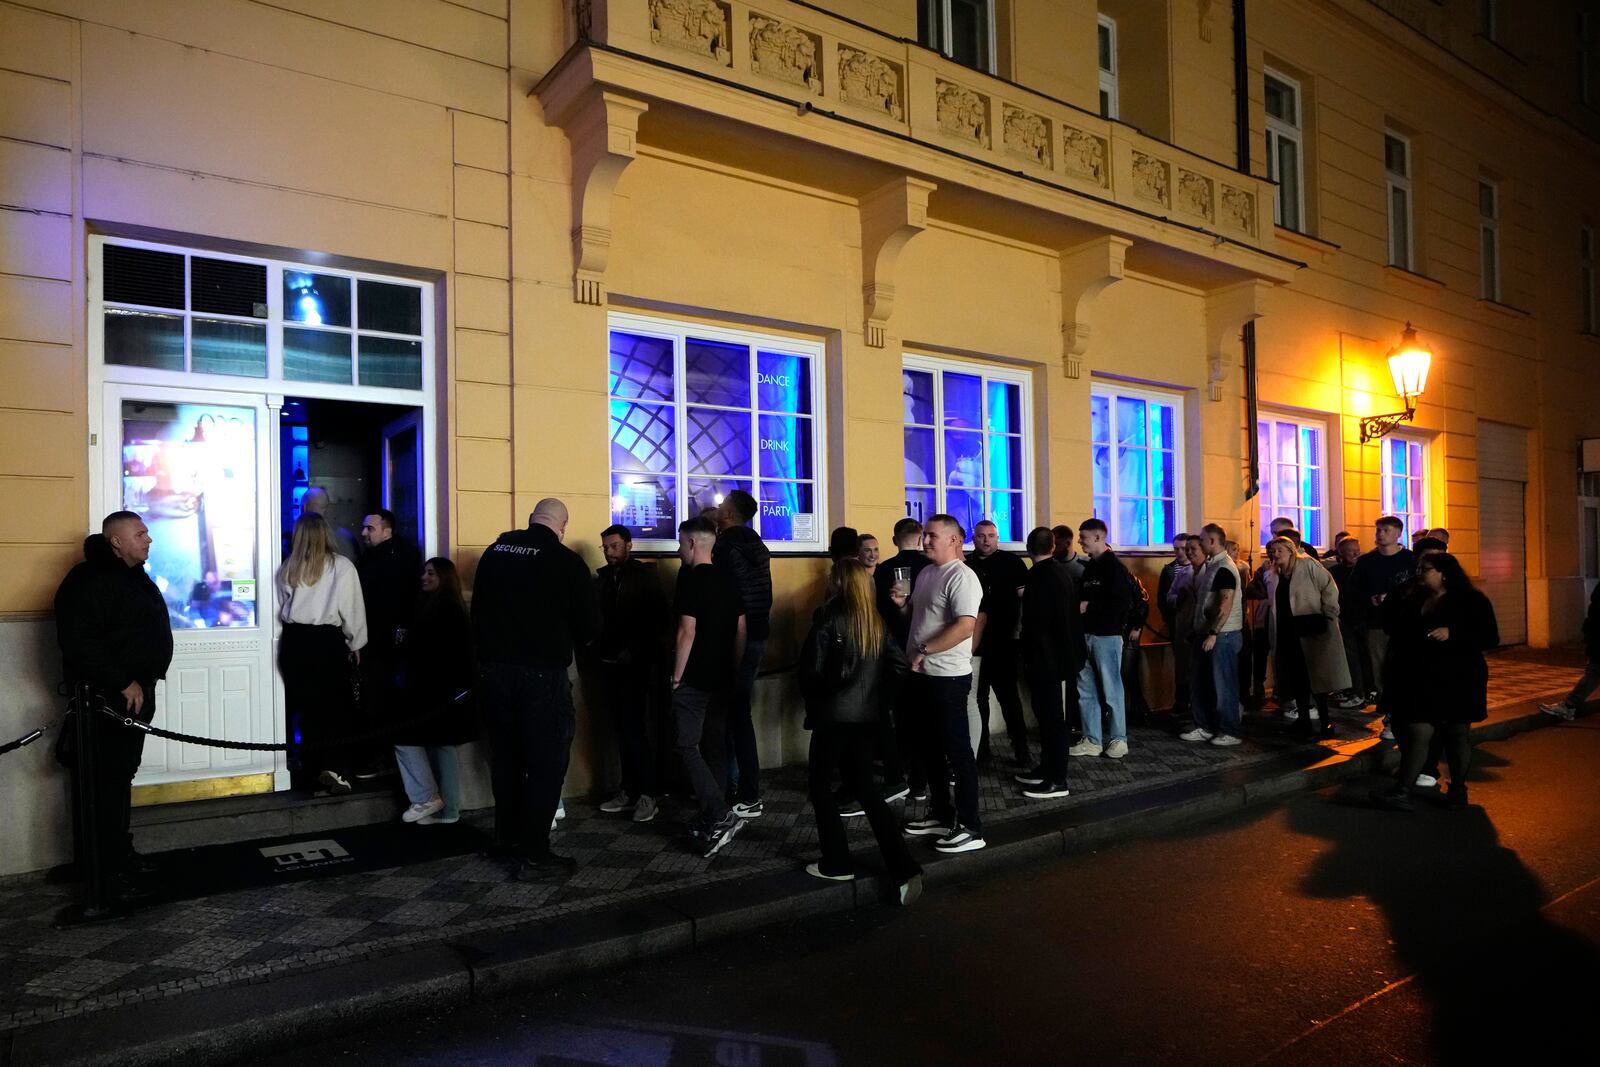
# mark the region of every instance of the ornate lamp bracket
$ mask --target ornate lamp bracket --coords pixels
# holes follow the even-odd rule
[[[1414,406],[1409,406],[1404,411],[1365,417],[1360,420],[1360,442],[1365,443],[1385,437],[1401,424],[1414,421],[1416,410]]]
[[[908,243],[926,227],[929,197],[936,187],[934,183],[908,176],[893,180],[863,198],[859,205],[862,245],[864,333],[867,346],[884,347],[886,327],[894,306],[896,269],[900,255]]]
[[[1093,333],[1088,317],[1094,298],[1108,286],[1123,278],[1125,257],[1132,240],[1114,235],[1106,235],[1063,250],[1059,254],[1063,370],[1066,378],[1077,379],[1082,375],[1082,358],[1087,352]]]

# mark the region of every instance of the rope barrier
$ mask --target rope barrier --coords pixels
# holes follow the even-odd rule
[[[30,732],[0,746],[0,755],[22,748],[42,738],[45,733],[59,725],[59,718],[56,722],[35,729]]]

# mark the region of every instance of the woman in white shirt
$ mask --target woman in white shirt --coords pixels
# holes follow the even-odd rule
[[[290,732],[302,745],[320,745],[327,739],[350,735],[357,728],[352,687],[352,662],[359,663],[359,651],[367,642],[366,614],[356,567],[339,553],[332,529],[321,514],[306,513],[295,524],[290,555],[275,577],[282,627],[278,662],[284,682]],[[317,747],[301,759],[297,784],[319,786],[335,794],[351,791],[346,764],[348,753],[342,748]]]

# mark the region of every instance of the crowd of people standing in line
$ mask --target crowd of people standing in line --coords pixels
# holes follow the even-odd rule
[[[769,552],[752,525],[758,504],[738,490],[678,529],[681,566],[670,603],[623,525],[606,528],[597,576],[564,544],[568,509],[554,497],[538,502],[525,529],[506,532],[480,558],[470,610],[449,559],[422,560],[385,509],[364,517],[358,558],[317,506],[305,507],[275,582],[295,784],[340,793],[384,772],[390,751],[410,802],[401,819],[425,825],[455,823],[461,810],[458,747],[488,728],[497,855],[513,860],[520,879],[574,864],[551,848],[576,723],[568,669],[581,656],[614,724],[622,787],[599,811],[651,823],[667,789],[694,798],[691,841],[709,859],[764,811],[751,703],[773,609]],[[955,854],[985,847],[977,765],[990,759],[990,702],[998,704],[1023,797],[1066,797],[1070,759],[1127,756],[1129,718],[1146,714],[1137,655],[1150,604],[1098,519],[1030,531],[1024,558],[1000,549],[996,524],[984,519],[969,533],[949,514],[897,522],[887,560],[873,535],[835,529],[825,599],[813,616],[796,671],[811,737],[809,787],[822,856],[806,870],[824,879],[854,878],[842,820],[864,815],[906,904],[920,893],[920,869],[905,839],[931,837],[934,850]],[[1192,720],[1181,740],[1224,747],[1241,743],[1243,705],[1262,703],[1269,660],[1281,716],[1307,741],[1333,735],[1332,708],[1376,707],[1403,752],[1399,777],[1373,799],[1388,808],[1409,809],[1413,790],[1438,784],[1440,758],[1450,766],[1449,804],[1465,804],[1469,725],[1487,714],[1485,650],[1499,643],[1492,606],[1448,552],[1448,532],[1434,529],[1401,546],[1402,521],[1378,519],[1371,551],[1343,532],[1324,561],[1286,519],[1274,520],[1259,571],[1217,523],[1175,538],[1155,602],[1176,656],[1176,711]],[[113,598],[153,634],[159,597],[141,567],[151,539],[136,514],[117,513],[63,586],[57,605],[69,677],[90,679],[139,715],[172,654],[130,630],[116,637],[127,664],[109,668],[96,655],[86,618]],[[1600,681],[1600,625],[1589,626],[1592,668],[1568,700],[1543,710],[1566,717]],[[124,811],[111,817],[115,852],[137,869]],[[132,749],[108,765],[124,791],[140,760]],[[1033,756],[1019,686],[1026,685],[1037,725],[1038,759]],[[900,820],[888,805],[909,798],[928,801],[921,817]],[[654,695],[663,673],[671,678],[670,714],[660,715]]]

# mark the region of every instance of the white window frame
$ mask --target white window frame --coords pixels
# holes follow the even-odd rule
[[[1596,280],[1597,268],[1596,229],[1590,226],[1580,226],[1580,276],[1582,288],[1582,330],[1585,334],[1594,335],[1600,332],[1600,311],[1597,307]]]
[[[1096,50],[1099,91],[1104,99],[1101,110],[1104,118],[1115,120],[1120,119],[1119,78],[1119,49],[1116,19],[1101,13],[1097,18]],[[1109,42],[1110,69],[1099,65],[1099,40],[1102,29],[1106,32]]]
[[[986,425],[980,430],[983,446],[983,484],[979,486],[952,486],[948,481],[945,457],[945,431],[943,401],[943,371],[978,376],[985,412],[989,382],[1001,382],[1019,387],[1022,467],[1018,481],[1022,498],[1023,526],[1036,514],[1037,500],[1034,481],[1034,440],[1032,378],[1026,371],[989,364],[903,353],[901,369],[930,373],[934,381],[933,406],[936,479],[920,488],[933,488],[938,512],[947,510],[947,495],[950,489],[965,492],[978,491],[987,504],[989,493],[1011,489],[997,490],[989,484],[989,452],[991,432]],[[1025,548],[1025,534],[1021,538],[1000,542],[1003,547],[1015,550]],[[926,428],[926,424],[907,424],[902,409],[901,424]],[[972,529],[967,529],[965,543],[972,543]]]
[[[1410,271],[1415,270],[1415,203],[1413,194],[1414,156],[1411,138],[1387,127],[1383,134],[1385,139],[1382,160],[1385,169],[1386,215],[1388,231],[1389,264]],[[1403,173],[1388,169],[1388,139],[1394,139],[1404,147],[1405,169]],[[1404,230],[1404,256],[1400,256],[1396,241],[1397,227],[1394,212],[1395,197],[1398,192],[1402,197],[1405,211]]]
[[[1260,543],[1265,544],[1270,538],[1269,519],[1293,512],[1297,515],[1296,526],[1308,540],[1312,540],[1303,517],[1307,511],[1319,511],[1325,541],[1330,523],[1328,456],[1329,425],[1324,420],[1300,414],[1263,410],[1258,414],[1258,424],[1269,425],[1269,453],[1259,458],[1258,482],[1265,501],[1257,507],[1271,511],[1268,521],[1260,524]],[[1297,499],[1291,503],[1277,498],[1278,468],[1290,465],[1278,463],[1275,450],[1270,447],[1276,438],[1275,428],[1280,425],[1294,426],[1298,438],[1301,430],[1309,429],[1317,431],[1318,453],[1313,464],[1300,462],[1293,465],[1297,472],[1296,483]],[[1302,494],[1303,479],[1298,475],[1309,466],[1317,471],[1322,504],[1314,507],[1307,505]]]
[[[1416,531],[1429,528],[1431,463],[1429,438],[1423,435],[1395,433],[1380,439],[1380,497],[1383,514],[1399,517],[1405,522],[1404,537],[1408,540]],[[1415,506],[1405,511],[1395,509],[1390,480],[1396,476],[1391,463],[1391,446],[1395,442],[1419,446],[1422,469],[1421,474],[1407,473],[1409,495]]]
[[[1108,541],[1117,549],[1142,550],[1170,550],[1170,536],[1186,528],[1187,503],[1186,498],[1187,474],[1185,463],[1185,398],[1183,392],[1135,385],[1107,379],[1096,379],[1091,384],[1091,395],[1108,397],[1110,416],[1109,430],[1112,450],[1109,486],[1109,515],[1099,516],[1106,524],[1109,532]],[[1169,406],[1173,409],[1174,501],[1173,529],[1166,540],[1139,542],[1121,540],[1117,526],[1117,506],[1122,497],[1118,490],[1116,474],[1117,468],[1115,414],[1117,397],[1127,397]],[[1093,506],[1093,450],[1095,443],[1091,438],[1090,462],[1091,510]],[[1165,499],[1147,494],[1142,498],[1148,501]],[[1151,480],[1147,463],[1147,489]],[[1151,449],[1147,444],[1141,448],[1148,453]],[[1092,417],[1090,421],[1092,439]]]
[[[1480,178],[1478,183],[1480,249],[1481,295],[1483,299],[1497,303],[1501,301],[1500,238],[1499,226],[1500,208],[1499,184],[1487,178]],[[1487,213],[1484,208],[1485,193],[1489,201]]]
[[[749,346],[752,350],[803,355],[811,359],[812,483],[816,510],[812,539],[766,542],[774,555],[825,552],[828,543],[827,432],[824,378],[826,371],[824,344],[773,333],[735,329],[692,321],[613,312],[608,315],[606,334],[608,356],[603,363],[607,406],[605,447],[607,459],[605,496],[611,500],[610,432],[609,337],[612,330],[671,340],[674,348],[674,387],[675,437],[673,477],[677,484],[677,523],[692,517],[688,509],[688,407],[717,407],[687,402],[686,343],[690,338]],[[752,467],[748,476],[728,475],[725,480],[749,481],[759,509],[752,528],[761,531],[759,484],[759,415],[757,359],[750,359],[750,442]],[[673,538],[637,538],[633,544],[640,551],[675,551],[679,545],[675,534]]]
[[[932,30],[933,41],[923,42],[946,57],[953,60],[954,52],[953,33],[952,0],[922,0],[925,9],[931,11],[936,23]],[[986,66],[979,68],[983,73],[996,74],[998,65],[997,50],[995,0],[976,0],[983,4],[987,47],[985,59]]]
[[[1307,232],[1305,209],[1305,162],[1302,109],[1302,88],[1300,82],[1271,68],[1264,68],[1263,97],[1265,102],[1265,82],[1269,80],[1279,83],[1293,94],[1293,115],[1287,119],[1276,117],[1267,111],[1265,119],[1268,177],[1278,184],[1274,201],[1274,223],[1299,232]],[[1285,144],[1291,145],[1296,162],[1296,179],[1292,189],[1284,185],[1281,172],[1280,153]],[[1295,216],[1294,224],[1285,222],[1285,198],[1292,198]]]

